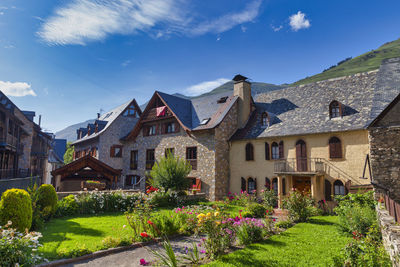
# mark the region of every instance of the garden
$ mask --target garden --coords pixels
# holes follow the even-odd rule
[[[151,173],[152,179],[146,193],[127,193],[120,191],[93,191],[76,195],[69,195],[59,201],[52,185],[31,186],[27,191],[19,189],[11,189],[3,193],[0,202],[0,222],[3,226],[0,230],[0,266],[28,266],[57,259],[77,257],[100,250],[144,242],[160,242],[162,250],[149,250],[154,257],[135,259],[142,265],[181,266],[197,266],[206,264],[213,266],[391,266],[391,262],[382,244],[381,236],[375,210],[376,203],[371,192],[335,197],[338,204],[333,211],[328,209],[325,202],[316,203],[308,194],[292,190],[286,197],[283,204],[288,213],[287,218],[274,216],[274,208],[278,202],[274,192],[267,190],[258,196],[244,192],[237,194],[230,194],[222,201],[214,202],[198,199],[187,199],[185,190],[188,186],[186,177],[191,167],[187,162],[168,156],[155,165]],[[177,236],[196,236],[198,241],[188,244],[184,252],[174,250],[170,240]]]

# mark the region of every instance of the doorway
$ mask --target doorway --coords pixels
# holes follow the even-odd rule
[[[296,144],[296,157],[297,167],[297,171],[304,172],[306,172],[308,168],[307,167],[307,157],[306,144],[303,140],[299,140]]]
[[[299,191],[303,193],[310,193],[311,191],[311,178],[309,177],[299,177],[293,176],[293,187],[298,191]]]

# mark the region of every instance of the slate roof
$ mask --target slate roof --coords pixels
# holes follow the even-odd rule
[[[61,159],[61,162],[63,162],[63,158],[66,150],[67,140],[65,139],[53,139],[52,142],[52,149],[59,159]]]
[[[229,91],[197,98],[191,99],[182,98],[178,96],[170,95],[165,93],[159,92],[158,93],[178,118],[184,125],[187,128],[191,130],[202,130],[216,127],[223,119],[237,98],[233,96],[233,92]],[[223,103],[218,103],[218,100],[224,97],[228,99]],[[210,119],[207,124],[203,125],[199,124],[205,119]]]
[[[356,130],[365,129],[371,122],[400,92],[400,58],[384,60],[379,70],[347,76],[269,92],[257,95],[255,102],[256,109],[245,128],[237,131],[231,140],[249,139],[318,133]],[[343,107],[343,117],[330,119],[329,114],[329,104],[334,100],[339,101]],[[267,112],[273,119],[272,123],[267,127],[261,125],[261,116],[262,112]]]
[[[130,101],[125,103],[119,106],[112,110],[107,112],[100,116],[100,118],[95,121],[100,121],[102,127],[100,129],[99,128],[97,133],[92,133],[92,134],[88,136],[86,131],[85,136],[82,137],[82,138],[75,141],[71,144],[76,144],[89,140],[91,140],[97,137],[107,130],[107,128],[111,125],[113,121],[117,119],[122,113],[134,100]],[[96,124],[87,124],[90,125],[94,130],[95,125]]]

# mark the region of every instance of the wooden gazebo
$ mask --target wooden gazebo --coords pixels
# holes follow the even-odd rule
[[[108,188],[113,188],[116,184],[120,175],[121,175],[121,171],[113,168],[101,161],[89,155],[87,155],[70,163],[51,172],[52,176],[56,178],[54,179],[55,183],[54,185],[57,191],[77,191],[81,190],[81,181],[94,180],[106,183]]]

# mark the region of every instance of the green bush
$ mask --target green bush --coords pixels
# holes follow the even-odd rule
[[[174,194],[169,192],[165,192],[157,191],[150,194],[150,204],[156,207],[175,207],[178,203],[178,197]]]
[[[257,218],[261,218],[265,217],[266,209],[263,205],[256,203],[250,203],[248,207],[248,211],[249,211],[251,215],[252,213],[252,217]]]
[[[293,226],[293,222],[289,220],[283,220],[285,221],[280,221],[275,224],[275,227],[283,229],[285,229],[289,228]]]
[[[262,190],[262,195],[265,207],[277,207],[278,205],[278,197],[274,191],[272,190],[264,190],[263,192]]]
[[[5,225],[8,221],[12,221],[12,227],[15,228],[21,232],[31,228],[32,220],[32,202],[29,194],[25,190],[19,189],[9,189],[3,193],[1,198],[0,205],[0,224]]]
[[[37,204],[43,214],[45,220],[49,219],[56,211],[58,199],[57,194],[54,188],[51,184],[42,184],[38,189],[38,193]]]
[[[314,205],[314,201],[309,194],[304,193],[293,190],[283,201],[283,207],[288,209],[290,219],[295,222],[305,222],[314,214],[315,210]]]
[[[350,194],[337,198],[338,206],[334,210],[339,217],[339,223],[343,231],[350,233],[357,232],[363,235],[367,234],[370,228],[377,225],[377,220],[375,208],[375,202],[373,198],[372,192],[368,192],[361,194]]]
[[[56,216],[57,217],[69,216],[77,214],[79,210],[79,206],[76,199],[74,195],[69,195],[65,197],[57,203]]]

